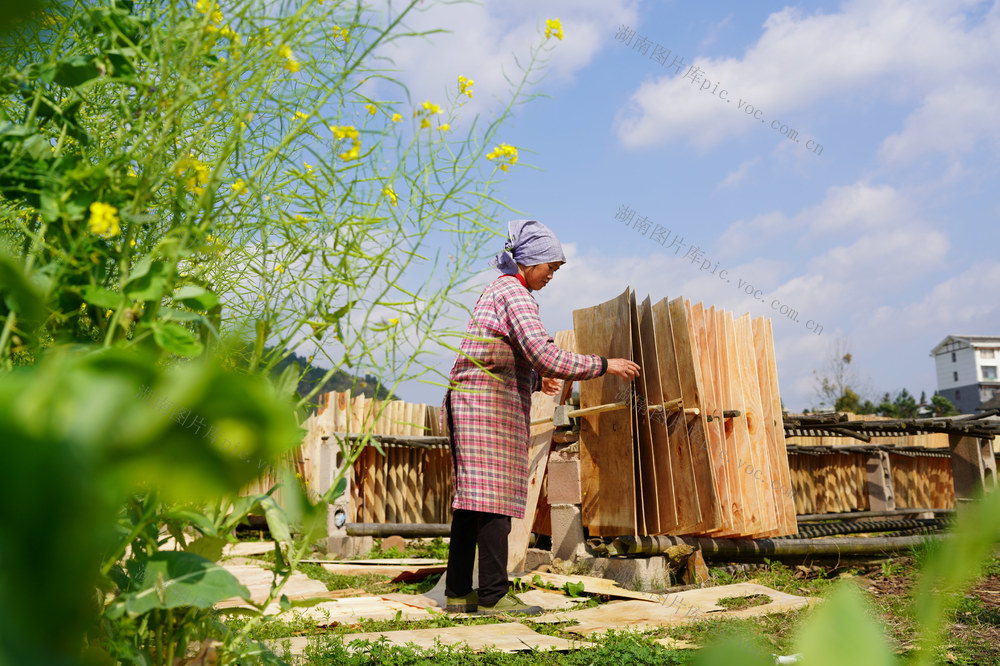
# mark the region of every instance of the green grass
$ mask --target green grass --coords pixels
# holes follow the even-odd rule
[[[256,639],[270,639],[294,635],[309,635],[311,644],[304,659],[294,663],[325,664],[423,664],[445,666],[452,664],[635,664],[693,664],[705,650],[668,650],[652,641],[667,637],[688,641],[703,648],[717,644],[722,637],[732,636],[731,645],[748,647],[745,641],[757,640],[766,652],[780,655],[793,653],[796,630],[811,613],[808,608],[795,611],[752,618],[726,618],[703,620],[680,626],[641,631],[614,632],[604,636],[584,637],[571,632],[571,623],[536,623],[525,617],[522,621],[536,632],[595,645],[569,653],[531,652],[508,654],[491,651],[476,654],[462,648],[441,646],[435,650],[421,651],[373,642],[350,654],[344,646],[355,633],[490,624],[510,620],[506,618],[455,618],[444,613],[427,621],[364,621],[355,625],[317,629],[303,622],[268,622],[253,634]],[[895,650],[903,656],[912,651],[915,625],[910,613],[910,590],[920,561],[924,561],[928,553],[926,545],[908,556],[897,556],[877,562],[814,566],[794,566],[768,561],[766,568],[731,574],[712,569],[712,586],[752,581],[780,591],[803,596],[825,597],[837,582],[846,577],[865,589],[876,618],[882,622]],[[938,651],[937,662],[965,665],[1000,664],[1000,600],[986,592],[977,594],[974,590],[961,599],[949,625],[949,631]],[[302,565],[302,572],[326,583],[329,589],[360,588],[374,594],[395,591],[415,592],[430,588],[438,578],[411,585],[389,583],[385,576],[337,576],[316,565]],[[989,584],[994,591],[1000,591],[1000,558],[986,562],[980,584]],[[720,600],[720,605],[734,610],[768,602],[764,594]],[[606,601],[592,596],[581,607],[596,607]]]

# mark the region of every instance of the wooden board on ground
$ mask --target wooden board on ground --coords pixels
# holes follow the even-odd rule
[[[636,535],[636,490],[632,450],[633,440],[630,410],[618,410],[581,418],[581,480],[583,488],[582,519],[592,536]],[[618,297],[594,307],[573,311],[578,353],[596,354],[609,358],[631,358],[631,348],[629,314],[629,289]],[[581,407],[597,406],[621,401],[627,394],[628,385],[622,377],[607,375],[580,383]]]
[[[694,408],[699,410],[697,414],[686,415],[692,462],[697,489],[701,520],[693,529],[699,532],[707,532],[719,528],[722,523],[722,513],[715,487],[714,475],[705,430],[705,413],[701,398],[700,380],[700,369],[694,358],[695,351],[687,323],[687,316],[682,298],[676,298],[668,303],[677,366],[681,387],[681,395],[685,409]]]
[[[584,593],[595,595],[604,595],[618,598],[649,601],[658,601],[662,599],[662,595],[623,588],[613,581],[608,579],[590,576],[578,575],[566,575],[537,571],[532,571],[525,574],[524,579],[529,582],[533,581],[536,576],[545,584],[561,588],[568,583],[578,584],[582,582]]]
[[[224,563],[221,565],[249,590],[253,602],[259,604],[264,602],[269,595],[274,577],[273,572],[260,566],[248,564],[238,564]],[[286,595],[290,600],[299,600],[317,598],[329,598],[333,596],[323,582],[309,578],[305,574],[294,572],[282,589],[282,594]],[[238,598],[232,598],[216,603],[216,608],[224,608],[247,605],[245,600]]]
[[[393,581],[419,580],[436,573],[442,573],[447,569],[447,564],[405,564],[395,565],[381,564],[371,565],[352,563],[338,563],[322,563],[321,566],[328,571],[335,574],[352,576],[361,575],[378,575],[391,577]]]
[[[377,596],[352,597],[322,602],[313,606],[294,608],[287,611],[282,611],[279,603],[270,604],[264,611],[264,615],[273,616],[277,619],[285,622],[308,621],[319,627],[328,626],[358,624],[362,619],[377,620],[393,620],[416,621],[432,619],[441,612],[413,606],[396,601],[387,600]]]
[[[659,523],[659,534],[671,534],[677,532],[678,522],[673,477],[670,461],[670,445],[667,427],[668,420],[667,415],[661,411],[653,413],[650,419],[650,427],[657,492]],[[651,302],[648,296],[639,307],[639,337],[642,349],[642,362],[640,370],[640,381],[642,382],[647,400],[652,405],[661,405],[664,401],[660,379],[658,341],[655,335]]]
[[[703,520],[698,499],[698,491],[691,456],[691,449],[684,414],[680,411],[672,411],[666,417],[672,477],[677,520],[677,527],[673,534],[687,534]],[[658,369],[663,401],[669,401],[682,398],[667,298],[651,306],[655,342],[658,355]]]
[[[458,626],[453,627],[350,634],[344,637],[345,643],[357,640],[384,641],[397,646],[411,646],[423,649],[433,649],[439,642],[444,645],[466,645],[473,651],[482,651],[488,648],[504,652],[515,652],[531,650],[568,650],[589,647],[589,644],[571,641],[561,638],[540,634],[520,623],[512,622],[486,625]]]
[[[691,590],[662,596],[658,603],[647,601],[631,601],[613,602],[594,608],[550,614],[537,618],[537,622],[578,622],[565,631],[586,635],[611,630],[642,630],[665,626],[675,626],[708,619],[737,618],[751,618],[777,612],[786,612],[811,605],[817,599],[790,595],[761,585],[750,583],[735,584]],[[771,601],[765,604],[740,610],[729,611],[717,603],[721,598],[766,595]]]

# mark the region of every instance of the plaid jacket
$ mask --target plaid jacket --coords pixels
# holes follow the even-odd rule
[[[490,512],[520,518],[524,516],[528,476],[527,446],[529,434],[531,394],[536,385],[534,371],[547,377],[582,380],[600,376],[606,366],[601,356],[577,354],[560,349],[546,332],[538,316],[538,305],[525,287],[514,276],[501,276],[488,285],[478,300],[450,376],[450,387],[444,398],[442,419],[449,418],[455,496],[452,508]]]

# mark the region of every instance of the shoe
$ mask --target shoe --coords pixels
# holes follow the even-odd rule
[[[446,611],[450,613],[476,613],[478,605],[478,592],[474,590],[467,595],[460,597],[446,597]]]
[[[512,593],[508,593],[494,604],[490,606],[480,604],[478,615],[485,615],[516,614],[529,615],[537,615],[542,613],[543,609],[539,606],[530,606],[525,604],[516,596]]]

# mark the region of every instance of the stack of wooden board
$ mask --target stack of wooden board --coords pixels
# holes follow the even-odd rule
[[[577,352],[633,359],[641,368],[640,378],[631,383],[612,375],[579,384],[582,409],[625,401],[630,408],[581,417],[581,474],[584,494],[582,520],[593,536],[681,534],[759,538],[797,533],[781,413],[770,321],[762,317],[756,320],[676,298],[652,303],[648,297],[639,305],[631,288],[620,296],[597,306],[573,312]],[[672,402],[674,409],[657,411],[655,407]],[[734,410],[739,416],[727,417],[722,412]]]
[[[381,444],[384,455],[373,445],[365,446],[354,461],[351,471],[349,522],[448,523],[451,519],[451,462],[447,445],[430,445],[416,446]],[[344,433],[358,434],[367,433],[400,437],[445,435],[439,425],[439,407],[396,400],[384,401],[344,392],[323,395],[319,410],[306,421],[307,434],[297,454],[302,475],[311,492],[319,487],[320,451],[325,436],[331,442]],[[348,440],[349,447],[357,447],[357,442]]]

